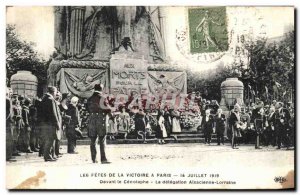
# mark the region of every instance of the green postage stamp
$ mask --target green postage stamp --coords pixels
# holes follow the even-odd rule
[[[228,35],[227,30],[226,11],[226,7],[203,7],[199,8],[189,8],[188,11],[189,33],[190,37],[190,50],[192,54],[196,53],[200,53],[219,52],[226,51],[228,48]]]

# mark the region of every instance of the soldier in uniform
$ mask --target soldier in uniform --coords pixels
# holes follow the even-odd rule
[[[252,117],[254,122],[254,127],[256,132],[255,149],[263,149],[260,146],[260,136],[262,135],[264,128],[265,121],[264,104],[262,101],[259,101],[256,106],[252,113]]]
[[[98,136],[100,147],[101,164],[106,164],[110,163],[107,159],[105,153],[106,130],[105,120],[106,118],[106,114],[109,112],[110,108],[106,98],[103,96],[102,92],[103,88],[100,84],[96,84],[94,88],[94,92],[91,97],[87,100],[87,105],[89,113],[90,113],[88,123],[88,136],[90,137],[91,141],[90,147],[92,160],[94,164],[95,163],[97,162],[96,159],[97,152],[96,147],[96,142]]]
[[[289,126],[289,122],[291,117],[289,112],[287,109],[283,108],[283,103],[281,102],[277,102],[275,105],[275,127],[278,149],[280,149],[283,142],[285,142],[287,149],[289,149],[290,141],[288,135]]]
[[[224,139],[225,123],[226,119],[224,114],[222,113],[222,109],[219,108],[217,111],[217,114],[215,116],[215,123],[217,138],[217,143],[219,146],[221,141],[224,146]]]

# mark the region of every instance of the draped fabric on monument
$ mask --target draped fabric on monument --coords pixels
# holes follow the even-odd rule
[[[177,97],[180,93],[186,93],[186,86],[187,88],[186,81],[186,73],[184,72],[178,72],[158,71],[148,71],[148,77],[149,75],[148,84],[149,90],[152,94],[156,94],[163,95],[163,94],[174,95],[174,93]]]
[[[107,70],[95,69],[88,69],[68,68],[63,68],[58,72],[56,80],[59,85],[60,91],[63,93],[72,93],[72,94],[82,98],[87,98],[91,96],[93,92],[94,85],[97,84],[103,84],[104,88],[106,89],[108,85],[108,75]]]

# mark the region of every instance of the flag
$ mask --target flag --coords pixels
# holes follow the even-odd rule
[[[275,83],[278,88],[281,87],[281,84],[276,81],[275,82]]]

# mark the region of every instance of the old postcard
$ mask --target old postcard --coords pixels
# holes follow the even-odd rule
[[[295,51],[295,8],[286,6],[269,7],[243,6],[94,6],[6,6],[6,188],[12,190],[41,189],[93,189],[97,190],[120,189],[141,189],[230,190],[241,189],[254,190],[295,189]]]

